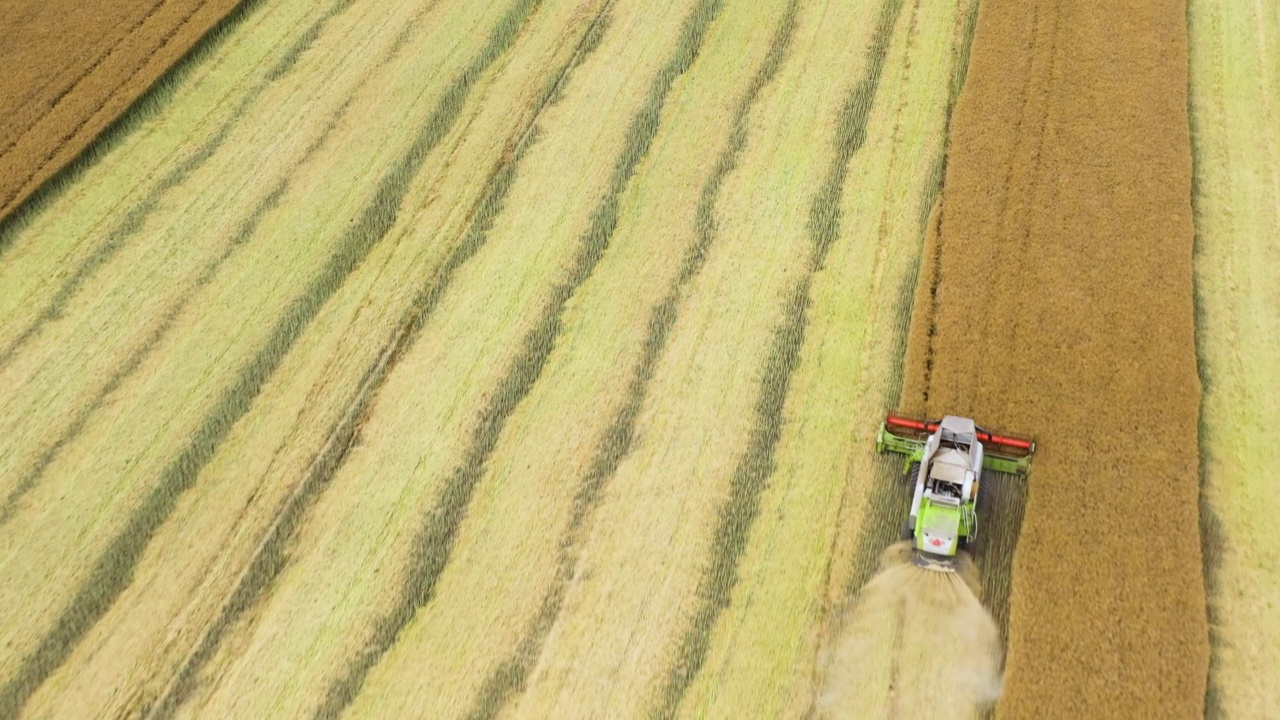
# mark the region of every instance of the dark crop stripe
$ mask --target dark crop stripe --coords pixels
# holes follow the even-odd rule
[[[153,718],[170,718],[196,688],[199,673],[221,645],[227,632],[250,610],[254,608],[267,596],[290,559],[287,553],[309,510],[320,497],[356,442],[359,427],[366,421],[371,404],[387,377],[414,341],[452,283],[453,276],[484,244],[494,220],[500,212],[523,155],[538,140],[534,124],[541,111],[552,104],[557,92],[591,46],[590,41],[581,43],[575,55],[543,90],[536,115],[520,137],[509,161],[503,163],[489,181],[482,200],[474,212],[466,236],[438,272],[432,275],[419,291],[392,338],[363,375],[356,396],[340,420],[330,430],[325,447],[312,464],[300,487],[283,507],[228,601],[178,674],[169,690],[158,701]],[[589,30],[583,40],[594,36]]]
[[[292,171],[263,198],[240,224],[235,236],[219,256],[207,262],[190,290],[172,304],[157,327],[142,345],[135,349],[91,400],[77,411],[73,421],[56,440],[42,454],[0,506],[0,528],[13,518],[21,499],[38,485],[45,472],[63,449],[77,438],[90,418],[103,404],[141,365],[167,335],[176,320],[186,309],[194,297],[210,283],[224,264],[252,235],[265,214],[275,207],[288,187]],[[300,162],[295,164],[293,170],[305,163],[323,143],[336,123],[336,116],[318,142],[311,147]],[[338,114],[346,111],[346,105]]]

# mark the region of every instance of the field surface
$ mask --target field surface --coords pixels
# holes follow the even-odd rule
[[[1125,5],[959,0],[254,0],[244,3],[155,0],[53,25],[33,4],[3,20],[75,48],[55,68],[31,49],[0,49],[18,73],[0,97],[13,111],[2,135],[0,258],[0,718],[1087,717],[1265,717],[1280,699],[1256,669],[1277,664],[1275,531],[1257,520],[1278,445],[1267,438],[1280,413],[1269,379],[1280,375],[1280,122],[1280,13],[1259,5],[1151,0]],[[1040,441],[1030,479],[991,473],[981,485],[982,538],[956,576],[916,570],[897,541],[911,493],[899,459],[875,455],[874,438],[885,410],[964,414]]]
[[[0,219],[8,214],[58,171],[85,150],[99,134],[237,6],[241,0],[130,0],[97,4],[68,0],[7,0],[0,14],[0,34],[7,39],[0,46],[0,66],[5,70],[0,85],[0,189]]]
[[[1280,608],[1280,534],[1264,512],[1276,490],[1274,468],[1280,465],[1280,443],[1270,433],[1280,422],[1280,398],[1275,379],[1280,377],[1280,236],[1280,7],[1195,0],[1189,4],[1188,20],[1191,31],[1191,116],[1195,155],[1195,265],[1198,348],[1203,393],[1200,426],[1202,489],[1201,516],[1213,651],[1206,708],[1208,717],[1263,718],[1280,708],[1280,685],[1259,678],[1280,663],[1280,625],[1274,619]]]
[[[967,85],[953,117],[945,188],[917,294],[904,402],[934,416],[953,411],[976,418],[999,417],[1012,428],[1032,427],[1043,440],[1027,495],[1012,575],[1007,670],[998,717],[1202,717],[1209,652],[1198,520],[1199,484],[1197,440],[1199,389],[1195,350],[1192,263],[1191,154],[1187,116],[1187,32],[1179,4],[1163,0],[1086,8],[991,0],[982,3]]]
[[[812,704],[823,629],[855,590],[867,496],[883,472],[868,449],[882,410],[892,404],[923,227],[939,185],[949,109],[961,82],[974,4],[669,1],[661,13],[636,0],[455,0],[427,3],[262,2],[73,179],[9,224],[3,244],[0,373],[5,383],[0,530],[3,601],[26,612],[1,617],[0,715],[75,716],[79,708],[152,716],[555,716],[804,714]]]

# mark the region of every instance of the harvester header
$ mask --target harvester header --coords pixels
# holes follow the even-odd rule
[[[1020,451],[1028,456],[1035,450],[1035,442],[1030,439],[989,433],[975,426],[976,430],[976,439],[982,442],[1006,447],[1016,452]],[[937,431],[942,421],[922,421],[888,414],[885,421],[886,426],[895,430],[914,430],[925,433],[932,433]]]

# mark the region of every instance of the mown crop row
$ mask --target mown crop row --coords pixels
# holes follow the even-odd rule
[[[241,434],[233,433],[224,439],[219,454],[206,463],[199,494],[189,500],[186,493],[177,506],[162,507],[163,511],[172,508],[178,516],[162,523],[154,514],[134,515],[135,520],[151,526],[160,537],[147,544],[141,533],[120,533],[117,537],[128,537],[127,552],[100,556],[93,543],[99,547],[112,536],[111,523],[135,507],[128,494],[145,490],[164,469],[138,460],[132,460],[142,467],[112,465],[111,457],[129,457],[127,447],[114,447],[112,435],[119,437],[120,432],[132,429],[135,435],[145,435],[145,441],[158,446],[157,459],[162,458],[167,446],[177,451],[173,454],[180,458],[183,435],[199,427],[200,417],[190,411],[201,408],[192,406],[192,399],[199,405],[199,393],[193,398],[184,387],[190,388],[192,380],[217,389],[217,384],[230,381],[222,394],[229,399],[229,404],[208,406],[213,414],[203,424],[220,432],[223,424],[216,421],[227,412],[241,412],[252,398],[241,396],[238,399],[225,391],[238,387],[233,373],[241,362],[244,376],[254,381],[262,375],[263,366],[255,366],[252,359],[266,350],[255,351],[254,344],[264,349],[270,349],[270,334],[260,335],[262,340],[246,337],[243,333],[269,331],[272,324],[279,326],[279,308],[291,307],[289,301],[281,302],[279,291],[304,290],[308,285],[314,285],[324,266],[314,261],[323,259],[326,247],[311,240],[316,236],[336,239],[342,236],[321,231],[313,236],[305,230],[296,234],[297,218],[284,218],[280,210],[304,208],[324,197],[315,191],[328,187],[332,196],[340,197],[349,191],[345,185],[336,185],[327,178],[346,175],[340,168],[315,168],[316,164],[331,164],[330,159],[355,161],[355,166],[373,161],[375,169],[380,158],[359,155],[366,152],[360,145],[364,136],[362,125],[330,122],[323,105],[330,102],[334,112],[344,111],[357,115],[370,109],[377,111],[379,98],[394,94],[394,81],[397,76],[402,86],[423,92],[421,81],[412,78],[416,69],[412,63],[406,63],[407,56],[395,46],[406,47],[403,41],[396,42],[403,29],[420,33],[432,27],[431,22],[451,21],[455,27],[465,27],[468,17],[455,9],[449,14],[423,20],[423,10],[412,5],[389,14],[385,8],[356,8],[354,15],[340,14],[330,22],[333,32],[318,39],[320,46],[303,55],[311,62],[301,62],[274,84],[274,95],[264,100],[265,107],[255,105],[251,113],[236,125],[232,138],[223,148],[224,152],[210,157],[209,163],[233,181],[213,184],[208,177],[196,174],[167,197],[167,206],[157,213],[161,217],[148,219],[148,225],[122,254],[132,255],[123,263],[122,256],[97,273],[96,286],[86,287],[81,298],[102,298],[95,294],[110,279],[133,293],[108,293],[126,302],[143,302],[162,307],[167,290],[175,295],[194,290],[196,299],[186,304],[191,309],[177,326],[181,332],[170,333],[160,348],[151,354],[145,364],[111,400],[117,418],[123,412],[128,424],[111,423],[113,413],[98,414],[74,442],[69,443],[49,470],[47,479],[25,496],[11,522],[6,526],[10,538],[39,541],[42,534],[45,538],[56,538],[70,528],[53,522],[40,522],[40,518],[56,512],[71,527],[83,524],[86,517],[101,517],[95,530],[82,539],[90,545],[77,554],[85,559],[64,564],[64,575],[71,575],[96,557],[103,557],[99,567],[115,564],[115,577],[133,581],[121,596],[124,599],[111,604],[111,593],[102,592],[103,586],[84,584],[87,604],[68,605],[62,615],[76,619],[78,626],[71,625],[70,630],[79,632],[91,616],[100,612],[106,604],[118,615],[137,617],[149,613],[153,619],[162,612],[165,603],[182,602],[184,605],[194,597],[203,602],[213,600],[214,607],[226,594],[217,590],[218,582],[226,582],[226,577],[207,578],[211,585],[209,592],[196,592],[205,578],[200,578],[201,569],[210,571],[210,561],[225,574],[236,572],[234,548],[205,547],[197,550],[206,559],[202,565],[194,556],[170,558],[167,562],[178,562],[185,572],[172,573],[174,566],[166,564],[166,543],[159,541],[175,534],[182,538],[183,523],[203,519],[204,523],[197,523],[201,530],[217,529],[217,535],[240,544],[246,551],[257,543],[254,527],[271,517],[276,500],[295,483],[287,468],[280,467],[281,456],[270,452],[265,457],[242,446],[246,439],[271,440],[264,427],[284,432],[286,442],[290,434],[294,440],[284,450],[297,453],[291,460],[304,462],[309,450],[307,444],[299,442],[289,421],[263,423],[254,415],[240,422]],[[307,5],[277,4],[254,18],[257,22],[242,31],[259,37],[249,37],[238,49],[257,48],[244,65],[235,65],[236,56],[215,58],[223,73],[210,74],[209,84],[215,84],[226,76],[245,72],[246,64],[250,73],[272,74],[273,63],[260,62],[263,49],[274,46],[260,42],[281,36],[271,34],[288,27],[288,34],[305,30],[311,23],[298,21],[297,14],[323,17],[328,8],[314,8]],[[237,249],[218,277],[207,289],[171,282],[173,273],[195,261],[193,271],[201,273],[199,243],[179,244],[167,233],[158,231],[154,224],[158,218],[171,223],[175,233],[184,228],[205,227],[205,233],[198,233],[192,239],[236,246]],[[124,150],[145,152],[148,144],[164,148],[166,124],[181,121],[186,103],[174,102],[168,108],[169,114],[112,151],[119,164],[113,170],[127,174],[134,156]],[[259,212],[263,202],[254,197],[256,189],[264,200],[278,194],[272,188],[273,183],[261,181],[285,160],[282,170],[291,178],[291,190],[278,200],[275,212],[268,212],[259,224],[259,233],[248,242],[237,244],[236,235],[244,225],[234,221],[237,209],[249,215]],[[42,331],[24,358],[19,358],[10,366],[13,373],[40,369],[25,358],[39,357],[38,347],[49,335],[60,330],[59,326],[92,323],[95,314],[105,310],[84,302],[85,307],[70,306],[61,321]],[[210,502],[209,492],[230,495],[231,507],[243,506],[245,498],[259,492],[264,502],[258,510],[259,516],[241,517],[242,525],[227,522],[214,514],[218,505]],[[157,624],[155,631],[132,636],[123,633],[119,623],[99,623],[97,627],[110,629],[111,638],[105,641],[124,647],[121,652],[144,652],[143,657],[149,657],[147,642],[154,642],[158,631],[163,638],[165,625]],[[31,692],[31,679],[51,669],[50,654],[30,654],[20,649],[15,654],[28,660],[22,669],[22,677],[10,683],[14,693],[10,697],[18,698]],[[107,362],[130,353],[130,337],[116,339],[109,335],[96,341],[90,361]],[[75,583],[76,578],[55,576],[42,578],[46,586],[40,601],[24,605],[34,611],[41,607],[58,609],[64,596],[58,592],[47,592],[59,583]],[[289,247],[280,241],[291,236],[300,241],[295,248],[311,259],[315,270],[310,278],[306,273],[306,265],[281,264],[282,254]],[[326,80],[332,96],[297,107],[296,93]],[[40,221],[74,222],[76,212],[52,212],[39,218],[26,227],[32,238],[49,237],[39,232]],[[19,236],[9,257],[39,256],[43,251],[56,255],[58,247],[41,247],[39,242],[24,244]],[[418,106],[392,102],[390,97],[383,101],[385,115],[391,121],[411,117]],[[264,472],[279,471],[284,475],[282,484],[272,485],[270,475],[263,485],[253,482],[252,464],[264,459],[276,466],[259,469],[255,477],[262,478]],[[9,570],[39,572],[39,564],[27,562],[15,564],[22,547],[16,543],[8,545]],[[7,436],[11,443],[42,441],[39,424],[26,422],[26,432]],[[311,149],[319,144],[316,139],[334,131],[329,126],[336,126],[339,139],[325,148],[329,153],[307,159]],[[138,582],[139,576],[163,575],[167,569],[174,588],[168,589]],[[63,681],[75,682],[88,693],[109,692],[109,685],[94,686],[79,679],[83,674],[67,674]],[[565,26],[554,27],[553,42],[532,47],[533,58],[557,47]],[[9,403],[50,392],[39,383],[25,383],[26,395],[10,396]],[[72,482],[77,474],[99,475],[113,482],[87,486]],[[145,314],[127,306],[119,310],[136,321],[143,331],[152,331],[154,326],[148,328]],[[257,404],[255,410],[279,413],[297,412],[297,403],[291,408],[283,404]],[[441,61],[429,55],[413,58],[428,71],[442,71]],[[510,96],[514,102],[503,109],[504,120],[510,121],[512,110],[522,111],[521,93]],[[98,389],[88,386],[99,377],[91,371],[74,378],[91,392]],[[366,66],[348,63],[347,52],[367,53]],[[389,32],[384,32],[383,37],[371,36],[356,31],[385,24]],[[40,623],[29,618],[26,627],[10,630],[30,634],[40,632]],[[250,468],[225,468],[227,454],[251,465]],[[159,595],[155,602],[139,602],[130,596],[131,592]],[[120,187],[137,183],[104,183],[99,194],[110,194]],[[191,518],[191,506],[202,501],[205,505],[200,509],[213,515]],[[73,209],[92,212],[93,205],[68,198]],[[163,432],[147,430],[144,419],[150,418],[168,429]],[[95,238],[72,235],[66,240],[90,245]],[[501,147],[508,142],[498,142],[492,151],[492,164],[500,160]],[[314,423],[311,434],[323,437],[324,419]],[[201,312],[211,306],[226,310],[230,317]],[[104,493],[123,492],[116,505],[104,499]],[[60,505],[47,500],[47,493],[60,493],[65,499]],[[150,281],[150,284],[133,278],[145,277],[144,271],[153,275],[160,269],[160,277]],[[313,117],[318,122],[298,127],[294,124],[299,118]],[[296,393],[299,401],[313,405],[309,392]],[[163,398],[182,399],[177,413],[171,401],[166,408]],[[297,371],[296,361],[286,361],[282,371]],[[77,639],[74,632],[55,630],[69,641]],[[370,78],[369,67],[390,64],[386,71],[375,71]],[[299,275],[290,276],[279,272],[281,268],[304,271]],[[195,474],[178,472],[179,482],[186,483]],[[57,404],[48,415],[54,422],[60,421]],[[180,539],[170,547],[191,547],[191,541]],[[475,142],[492,144],[486,135],[478,134]],[[169,503],[170,499],[153,493],[154,502]],[[511,78],[509,85],[524,86],[523,78]],[[111,223],[111,213],[106,213],[97,225]],[[172,646],[167,649],[181,658],[182,647]],[[187,91],[197,104],[199,87]],[[254,309],[255,303],[262,302],[268,310],[264,313]],[[111,661],[98,652],[91,662]],[[144,543],[147,549],[140,558],[133,554]],[[219,477],[235,478],[234,485],[219,482]],[[202,200],[210,194],[223,201],[213,203]],[[93,170],[111,172],[111,162]],[[74,399],[61,396],[48,398],[63,403]],[[305,310],[305,297],[292,305]],[[272,128],[281,128],[288,134],[272,135]],[[147,407],[147,400],[153,400],[148,412],[140,415],[141,408]],[[347,217],[333,218],[340,229]],[[376,323],[368,330],[381,335],[381,329]],[[57,648],[49,639],[42,640],[44,647]],[[294,41],[286,34],[282,43],[286,47]],[[101,352],[103,347],[114,348],[116,355]],[[192,443],[187,444],[201,453],[208,450]],[[139,260],[158,256],[152,262],[139,265]],[[195,471],[194,467],[175,466],[177,470]],[[134,404],[135,410],[121,407],[122,402]],[[151,657],[163,668],[164,657]],[[47,562],[58,562],[58,555],[46,557]],[[169,284],[156,290],[157,279]],[[216,326],[221,320],[222,328],[209,330],[210,322]],[[67,373],[69,366],[49,369]],[[85,511],[76,508],[98,508],[86,516]],[[334,152],[336,147],[347,147],[347,153]],[[316,376],[297,378],[315,383]],[[250,163],[245,155],[262,157]],[[221,344],[222,350],[209,347],[209,343]],[[197,327],[191,328],[193,316],[198,318]],[[268,151],[261,148],[263,141],[270,143]],[[40,535],[33,537],[30,528],[35,527]],[[66,378],[59,389],[66,394]],[[501,128],[503,134],[511,131],[509,125]],[[484,172],[484,165],[469,170]],[[214,248],[221,255],[226,245]],[[246,292],[246,284],[259,292]],[[339,209],[345,204],[340,199],[335,204]],[[449,46],[430,42],[448,51]],[[460,190],[466,191],[468,184],[460,184]],[[19,588],[6,583],[11,592]],[[332,403],[338,405],[342,398],[334,398]],[[15,671],[15,666],[6,666],[6,670]],[[252,82],[242,86],[252,90]],[[330,313],[338,303],[330,303]],[[205,216],[192,210],[205,210]],[[287,103],[281,113],[280,102]],[[232,223],[222,219],[231,215]],[[120,698],[121,701],[132,702],[131,698]],[[350,385],[360,378],[351,377]],[[393,61],[402,58],[398,67]],[[451,78],[441,77],[442,84]],[[218,559],[219,550],[226,554]],[[304,161],[299,166],[295,157]],[[148,684],[157,680],[148,677]],[[205,225],[197,222],[203,217]],[[284,332],[294,331],[286,326]],[[163,677],[163,669],[156,676]],[[270,386],[262,392],[271,392]]]

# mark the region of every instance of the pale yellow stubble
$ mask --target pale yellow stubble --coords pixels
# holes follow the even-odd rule
[[[29,705],[35,711],[73,716],[76,708],[95,706],[127,708],[133,697],[125,688],[136,687],[141,695],[161,693],[223,604],[284,500],[295,490],[340,414],[345,412],[368,366],[372,364],[417,290],[432,277],[463,234],[472,209],[503,152],[531,121],[541,89],[570,57],[596,8],[590,3],[547,3],[511,53],[512,61],[481,82],[453,133],[430,159],[407,197],[396,228],[349,280],[312,325],[191,490],[149,546],[132,585]]]
[[[738,104],[768,49],[767,37],[779,21],[786,2],[728,5],[709,33],[696,63],[673,87],[665,102],[661,129],[621,201],[623,211],[606,256],[566,309],[564,329],[538,383],[509,421],[470,506],[455,549],[435,596],[372,675],[352,712],[354,717],[458,717],[475,707],[481,686],[529,635],[555,578],[575,497],[615,415],[626,400],[634,371],[644,351],[651,313],[667,293],[695,236],[696,211],[702,190],[727,143]],[[667,23],[680,22],[693,4],[685,2],[666,11]],[[621,23],[640,7],[614,6],[614,22]]]
[[[923,232],[923,216],[936,189],[935,169],[943,147],[948,97],[955,66],[956,25],[964,20],[967,3],[923,4],[904,6],[896,24],[867,126],[867,144],[851,159],[843,194],[840,234],[814,284],[804,347],[788,396],[776,470],[761,498],[761,508],[740,566],[732,603],[717,625],[707,661],[681,710],[687,716],[725,717],[802,715],[813,698],[814,663],[826,617],[828,577],[838,580],[854,557],[834,556],[836,534],[857,536],[875,478],[874,436],[894,378],[896,334],[906,331],[899,307],[902,284],[911,282]],[[843,94],[856,86],[870,59],[865,56],[844,78]],[[879,7],[869,7],[859,26],[869,34]]]
[[[1274,468],[1280,465],[1280,447],[1273,437],[1280,420],[1280,397],[1274,390],[1280,366],[1280,248],[1275,239],[1280,236],[1280,14],[1264,3],[1230,3],[1196,0],[1190,4],[1191,93],[1196,167],[1198,342],[1204,382],[1202,463],[1211,516],[1206,539],[1214,659],[1210,675],[1210,703],[1229,717],[1265,717],[1280,705],[1280,691],[1274,683],[1258,682],[1260,668],[1280,667],[1280,627],[1274,619],[1279,609],[1280,534],[1265,515],[1275,493]]]
[[[19,226],[7,228],[0,272],[0,317],[7,319],[0,326],[0,344],[12,341],[56,293],[59,284],[105,240],[106,233],[121,220],[125,212],[161,183],[171,166],[192,156],[236,110],[238,100],[263,79],[274,62],[269,50],[285,43],[327,9],[327,5],[276,0],[264,3],[221,42],[216,53],[191,68],[170,99],[151,117],[137,120],[137,126],[113,144],[98,161],[86,166],[71,183],[60,186],[55,198],[42,211],[25,217]],[[174,124],[183,129],[175,133]]]
[[[5,438],[6,452],[0,453],[0,478],[19,477],[67,433],[72,432],[79,414],[90,406],[112,380],[164,329],[165,318],[196,290],[196,284],[218,258],[235,249],[237,232],[263,201],[294,174],[337,111],[387,54],[399,27],[415,14],[414,5],[402,5],[397,12],[374,12],[363,6],[358,14],[336,16],[291,72],[269,87],[230,131],[218,151],[201,164],[184,183],[169,190],[136,233],[124,239],[117,253],[91,276],[68,304],[61,318],[42,323],[40,331],[0,373],[0,382],[16,389],[0,402],[0,437]],[[138,179],[126,164],[105,181],[102,192],[108,195],[113,187],[137,185]],[[253,62],[272,62],[297,38],[283,38],[277,50],[264,50]],[[164,152],[160,137],[136,151],[141,154]],[[365,11],[374,16],[361,33],[343,25],[364,20]],[[137,207],[126,207],[111,215],[113,228]],[[46,298],[34,297],[30,303],[43,311]],[[248,243],[272,242],[272,238],[256,235]],[[84,204],[66,211],[72,216],[85,209]],[[164,176],[176,169],[170,164],[159,171]]]
[[[683,300],[668,348],[658,367],[639,424],[636,446],[607,489],[560,622],[552,631],[529,688],[513,712],[519,717],[640,716],[651,710],[672,667],[674,651],[700,602],[694,593],[710,554],[710,540],[732,475],[746,447],[759,395],[762,370],[789,292],[804,271],[813,246],[807,230],[810,206],[827,170],[823,138],[830,138],[844,96],[827,80],[857,63],[866,41],[850,33],[863,11],[835,3],[802,8],[791,53],[752,113],[748,143],[737,169],[728,177],[716,213],[720,233],[704,270]]]
[[[415,538],[440,495],[443,484],[468,450],[477,419],[521,346],[524,335],[544,313],[555,284],[561,281],[607,185],[630,120],[643,101],[654,73],[669,52],[679,26],[637,4],[627,5],[597,51],[587,58],[564,89],[565,95],[540,120],[541,139],[528,150],[486,245],[463,267],[420,337],[379,394],[361,440],[308,519],[298,543],[296,556],[258,620],[237,643],[243,650],[193,711],[209,716],[266,713],[306,713],[317,704],[369,637],[369,626],[399,600],[403,569]],[[295,670],[286,676],[272,672],[283,663]]]
[[[313,172],[299,173],[283,205],[292,211],[268,214],[259,230],[263,242],[249,243],[227,263],[217,280],[195,299],[179,326],[100,413],[96,414],[75,441],[67,445],[29,497],[31,505],[3,528],[4,555],[0,562],[0,598],[29,610],[22,618],[10,616],[0,627],[0,634],[20,658],[37,641],[141,499],[182,449],[225,391],[266,341],[283,308],[289,307],[327,260],[329,252],[372,189],[373,183],[337,184],[333,177],[376,177],[412,139],[401,136],[398,146],[371,148],[362,143],[372,130],[366,126],[338,128],[333,152],[317,155]],[[396,83],[423,88],[421,75],[398,66],[382,90],[368,98],[369,104],[387,103],[383,121],[401,129],[410,120],[419,124],[434,109],[431,94],[424,94],[419,103],[392,105]],[[477,36],[472,47],[423,42],[440,54],[425,51],[415,58],[431,67],[450,66],[459,72],[486,39],[479,33],[463,33]],[[453,35],[446,27],[490,27],[501,10],[475,9],[464,4],[441,16],[442,25],[426,24],[431,31]],[[396,136],[388,128],[379,134],[383,144]],[[86,476],[100,482],[76,482]]]

